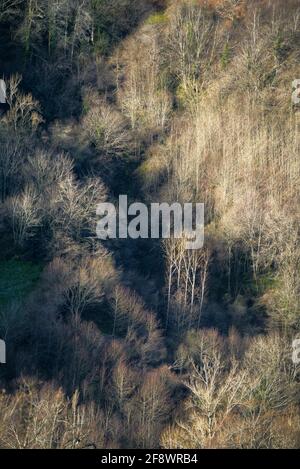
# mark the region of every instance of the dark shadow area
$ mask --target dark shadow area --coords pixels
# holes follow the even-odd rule
[[[7,80],[11,75],[17,73],[22,75],[22,89],[27,93],[31,93],[40,103],[43,116],[47,123],[57,119],[78,118],[82,111],[82,100],[81,89],[84,84],[91,84],[95,79],[95,63],[100,60],[105,59],[124,38],[135,30],[142,21],[152,12],[163,8],[164,2],[153,0],[128,0],[127,2],[116,0],[81,2],[70,0],[62,11],[55,12],[53,18],[42,15],[38,5],[30,4],[31,11],[26,3],[20,8],[0,18],[0,76]],[[100,92],[113,92],[114,85],[105,82]],[[60,34],[65,40],[58,40]]]

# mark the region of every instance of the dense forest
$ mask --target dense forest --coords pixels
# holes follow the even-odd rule
[[[292,359],[292,343],[300,334],[300,139],[300,105],[292,101],[292,82],[300,78],[300,4],[295,0],[0,0],[0,78],[6,82],[6,101],[0,108],[0,337],[6,344],[6,363],[0,365],[0,448],[296,448],[300,446],[299,367]],[[130,202],[205,203],[205,241],[202,249],[186,250],[182,239],[111,239],[103,242],[96,237],[96,204],[108,201],[116,203],[120,194],[127,194]]]

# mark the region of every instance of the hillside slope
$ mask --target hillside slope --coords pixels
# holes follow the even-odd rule
[[[0,73],[7,83],[7,103],[0,111],[0,264],[0,337],[6,340],[8,362],[0,367],[0,448],[298,448],[300,439],[299,392],[299,366],[292,361],[292,341],[300,335],[299,158],[299,103],[291,85],[300,75],[300,12],[297,0],[258,1],[254,0],[25,0],[8,0],[0,6]],[[184,239],[119,239],[100,241],[96,235],[96,205],[101,202],[117,203],[119,194],[127,194],[129,202],[205,203],[205,243],[201,250],[185,250]]]

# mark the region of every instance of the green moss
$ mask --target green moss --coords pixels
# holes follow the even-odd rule
[[[264,292],[270,289],[271,289],[275,288],[278,284],[278,279],[272,274],[266,275],[268,274],[261,276],[260,276],[258,280],[258,284],[261,292]]]
[[[222,52],[221,56],[221,60],[222,68],[225,69],[228,65],[230,60],[231,54],[231,52],[228,43],[226,43]]]
[[[147,21],[146,19],[146,24],[153,25],[161,24],[166,22],[167,20],[167,16],[165,12],[156,12],[148,17]]]
[[[19,301],[26,297],[31,292],[39,278],[42,270],[42,265],[26,261],[16,260],[12,259],[7,261],[0,261],[0,306],[4,306],[15,300]]]

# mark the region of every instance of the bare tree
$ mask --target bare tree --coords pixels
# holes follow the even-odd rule
[[[19,74],[13,76],[8,80],[7,89],[7,103],[9,104],[10,108],[5,117],[5,121],[16,131],[22,132],[23,131],[27,131],[31,132],[35,131],[38,126],[42,121],[42,118],[40,112],[40,107],[38,101],[33,98],[31,94],[23,94],[19,89],[22,78]]]
[[[6,137],[1,138],[0,153],[0,176],[1,198],[2,202],[4,201],[7,195],[11,194],[11,192],[16,190],[16,184],[22,162],[22,155],[21,142],[18,137],[14,136],[7,135]]]
[[[35,234],[36,230],[42,224],[42,217],[37,194],[32,186],[27,186],[20,195],[8,199],[6,204],[7,210],[7,216],[12,229],[13,237],[16,244],[23,247],[25,242]]]
[[[1,2],[0,9],[0,21],[6,20],[10,19],[13,15],[15,15],[22,2],[22,0],[4,0]]]
[[[98,101],[98,105],[92,107],[83,120],[83,124],[88,137],[95,146],[107,156],[118,155],[130,148],[130,133],[125,119],[122,114],[104,101]]]

